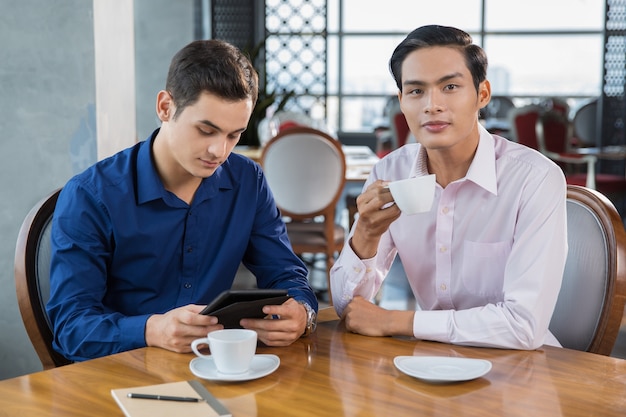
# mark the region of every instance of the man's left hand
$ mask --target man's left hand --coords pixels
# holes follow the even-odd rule
[[[269,346],[288,346],[303,335],[306,327],[307,318],[307,314],[304,306],[299,303],[294,299],[290,299],[281,305],[268,305],[263,308],[263,312],[269,316],[265,319],[242,319],[239,324],[246,329],[255,330],[260,341]],[[275,320],[271,317],[278,317]]]
[[[410,311],[403,311],[387,310],[380,307],[360,296],[356,296],[345,308],[341,319],[345,321],[346,329],[354,333],[370,336],[413,336],[413,322],[414,312]]]

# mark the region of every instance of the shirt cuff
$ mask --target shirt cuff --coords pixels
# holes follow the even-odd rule
[[[349,244],[346,244],[341,254],[334,267],[334,275],[331,282],[334,306],[338,314],[341,315],[343,310],[356,294],[369,299],[371,290],[368,286],[373,288],[376,278],[376,272],[373,266],[376,262],[374,258],[362,260],[355,254]]]
[[[150,315],[137,316],[125,317],[119,321],[120,337],[121,346],[126,347],[122,350],[129,350],[148,346],[145,339],[145,331],[146,323]]]
[[[444,310],[422,311],[415,311],[413,325],[413,333],[416,338],[424,340],[428,340],[449,343],[451,339],[449,332],[449,324],[452,319],[452,310]]]

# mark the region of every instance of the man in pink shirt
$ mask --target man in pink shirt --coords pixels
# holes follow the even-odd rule
[[[455,28],[439,26],[424,26],[413,31],[396,48],[390,60],[390,68],[399,89],[399,103],[417,143],[403,146],[382,159],[374,168],[357,201],[359,216],[351,231],[348,242],[330,273],[334,306],[350,331],[373,336],[402,335],[454,344],[519,349],[535,349],[543,344],[560,345],[548,328],[560,288],[567,252],[566,219],[566,181],[560,168],[537,151],[488,133],[478,122],[478,111],[488,104],[491,96],[490,83],[486,78],[487,57],[467,33]],[[385,186],[391,181],[435,173],[437,183],[431,211],[412,215],[403,215]],[[418,311],[388,311],[370,302],[381,286],[397,254],[400,258],[419,307]]]

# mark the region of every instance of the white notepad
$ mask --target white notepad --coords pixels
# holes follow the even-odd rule
[[[193,380],[147,386],[111,390],[111,394],[127,417],[169,417],[174,416],[197,417],[232,417],[231,413],[198,381]],[[160,395],[180,397],[194,397],[202,400],[198,402],[185,402],[150,399],[130,398],[129,393]]]

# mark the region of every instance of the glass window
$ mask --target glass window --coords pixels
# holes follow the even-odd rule
[[[545,30],[553,31],[566,30],[602,30],[604,23],[604,0],[526,0],[522,1],[516,0],[486,0],[485,13],[486,31],[494,31]]]
[[[598,95],[601,89],[603,37],[599,35],[519,36],[494,36],[486,37],[485,47],[489,60],[489,76],[494,94],[527,96],[532,95],[546,96],[553,95]]]
[[[429,3],[403,0],[326,0],[326,103],[327,118],[339,131],[369,131],[375,118],[381,115],[387,98],[398,91],[388,68],[388,61],[394,49],[407,33],[419,26],[433,23],[458,27],[470,33],[475,43],[484,47],[489,59],[489,73],[493,94],[514,96],[516,102],[541,100],[552,95],[569,100],[583,100],[599,95],[602,89],[605,0],[444,0]],[[284,19],[304,4],[303,0],[268,0],[268,4],[293,3],[291,8],[282,7]],[[298,73],[291,63],[295,60],[291,57],[281,64]],[[324,0],[313,0],[316,8],[323,7]]]
[[[360,97],[354,97],[344,98],[341,100],[342,110],[342,127],[341,131],[365,131],[372,132],[376,126],[384,125],[389,125],[384,113],[384,109],[390,97],[385,96],[380,98]]]
[[[443,0],[430,2],[403,0],[343,0],[343,32],[397,32],[406,33],[420,26],[430,24],[441,24],[459,27],[467,31],[475,31],[480,29],[481,0]]]
[[[388,68],[388,62],[394,49],[405,36],[388,36],[384,37],[373,35],[368,36],[344,36],[342,60],[343,64],[342,79],[342,93],[347,94],[394,94],[397,90],[391,74]],[[329,49],[329,55],[334,52]]]

